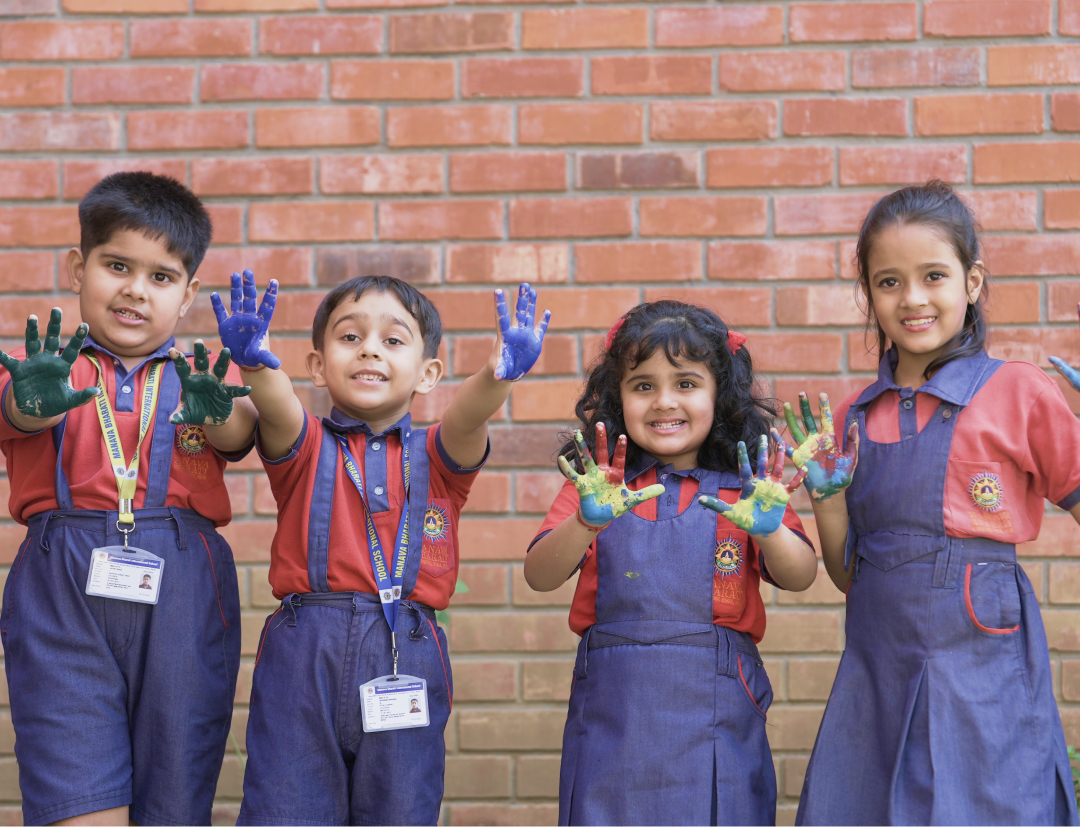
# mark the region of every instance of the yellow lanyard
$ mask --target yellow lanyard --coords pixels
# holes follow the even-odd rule
[[[160,373],[165,362],[155,362],[150,366],[145,383],[141,410],[139,439],[130,464],[125,460],[113,409],[108,397],[105,380],[100,362],[93,354],[87,352],[87,356],[97,369],[101,391],[95,398],[99,421],[118,487],[119,501],[119,522],[128,526],[134,526],[133,502],[137,489],[140,449],[157,409]]]

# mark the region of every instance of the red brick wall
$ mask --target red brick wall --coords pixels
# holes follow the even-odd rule
[[[836,398],[866,382],[872,369],[851,295],[852,236],[871,201],[891,187],[936,176],[961,186],[982,217],[993,286],[994,355],[1046,363],[1048,353],[1079,363],[1080,235],[1080,0],[928,0],[881,2],[484,3],[453,7],[440,0],[0,0],[0,346],[15,345],[27,315],[60,302],[72,328],[76,309],[56,255],[77,240],[76,201],[99,176],[120,168],[147,168],[180,177],[212,205],[218,242],[200,271],[205,286],[220,288],[243,265],[283,282],[273,346],[316,409],[326,404],[306,386],[302,361],[314,305],[327,287],[359,273],[391,272],[428,289],[444,314],[449,377],[418,413],[436,417],[459,380],[483,363],[491,338],[490,289],[529,278],[555,315],[542,362],[492,424],[493,453],[462,522],[462,577],[471,590],[454,601],[450,626],[458,700],[448,732],[446,823],[551,823],[573,637],[565,625],[570,586],[548,596],[532,593],[521,578],[521,556],[561,480],[550,459],[582,374],[611,320],[637,302],[668,295],[709,304],[749,337],[749,349],[781,397],[825,388]],[[762,648],[777,691],[769,732],[779,769],[782,823],[789,820],[843,640],[841,598],[823,575],[808,593],[766,595],[771,624]],[[1080,562],[1080,532],[1060,513],[1048,516],[1041,539],[1020,551],[1045,608],[1057,690],[1070,740],[1080,744]],[[274,604],[265,581],[275,506],[257,462],[247,461],[229,475],[236,520],[227,531],[237,554],[245,613],[244,653],[234,729],[242,745],[253,652],[262,618]],[[10,726],[0,726],[0,796],[15,820],[18,795]],[[219,790],[222,819],[234,814],[241,790],[239,761],[228,757]],[[204,296],[182,334],[213,334],[213,318]],[[2,522],[2,561],[11,562],[21,530]]]

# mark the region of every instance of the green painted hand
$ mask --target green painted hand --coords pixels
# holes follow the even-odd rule
[[[581,520],[592,526],[602,527],[641,503],[658,496],[665,491],[664,485],[651,485],[639,491],[632,491],[624,485],[626,437],[620,435],[612,462],[608,465],[608,452],[606,432],[603,423],[598,423],[596,427],[596,448],[598,462],[594,462],[580,431],[575,429],[576,450],[585,473],[581,475],[575,471],[563,455],[558,458],[558,465],[563,474],[574,483],[579,495]]]
[[[230,360],[230,352],[228,348],[221,350],[211,373],[208,352],[201,340],[196,340],[194,347],[194,372],[183,354],[174,348],[170,350],[169,355],[175,366],[181,382],[181,399],[178,408],[170,417],[170,422],[174,424],[221,425],[227,421],[232,411],[234,398],[249,395],[251,387],[229,385],[224,383]]]
[[[784,450],[777,450],[771,474],[767,473],[768,459],[768,437],[761,435],[757,456],[758,472],[756,477],[752,474],[745,443],[739,441],[738,448],[742,493],[734,504],[729,504],[713,496],[702,496],[698,498],[700,504],[722,514],[736,526],[752,535],[767,536],[779,528],[792,492],[801,484],[806,472],[802,470],[786,486],[781,482],[786,456]]]
[[[772,436],[800,470],[806,471],[806,487],[814,500],[822,501],[844,490],[851,484],[858,457],[858,425],[853,422],[848,431],[849,450],[843,453],[835,436],[832,413],[827,394],[819,394],[819,407],[821,419],[821,433],[816,427],[806,393],[800,393],[800,407],[804,427],[800,427],[790,403],[784,403],[785,418],[792,436],[798,447],[787,446],[778,431],[773,428]]]
[[[14,400],[18,411],[27,417],[48,418],[60,415],[87,402],[99,393],[99,387],[91,387],[76,392],[69,384],[70,371],[79,354],[87,334],[87,325],[81,324],[62,352],[58,355],[62,313],[59,308],[52,308],[43,350],[39,337],[37,316],[32,315],[28,318],[25,335],[26,359],[21,362],[0,350],[0,363],[10,374]]]

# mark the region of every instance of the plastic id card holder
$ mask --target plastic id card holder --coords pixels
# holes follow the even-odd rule
[[[396,680],[391,676],[384,676],[359,686],[363,708],[363,730],[367,732],[429,726],[429,716],[426,687],[426,680],[402,674]]]
[[[154,605],[158,602],[165,560],[147,551],[133,547],[107,546],[92,550],[89,572],[85,590],[85,594]]]

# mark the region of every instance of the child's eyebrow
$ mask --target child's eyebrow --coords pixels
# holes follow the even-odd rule
[[[382,321],[402,326],[412,335],[412,329],[408,323],[400,318],[390,314],[384,314],[380,317]]]
[[[116,253],[106,251],[102,253],[103,257],[115,260],[127,264],[138,264],[138,261],[129,257]],[[166,272],[178,276],[182,275],[178,270],[170,266],[159,263],[154,263],[147,269],[151,269],[157,272]]]

